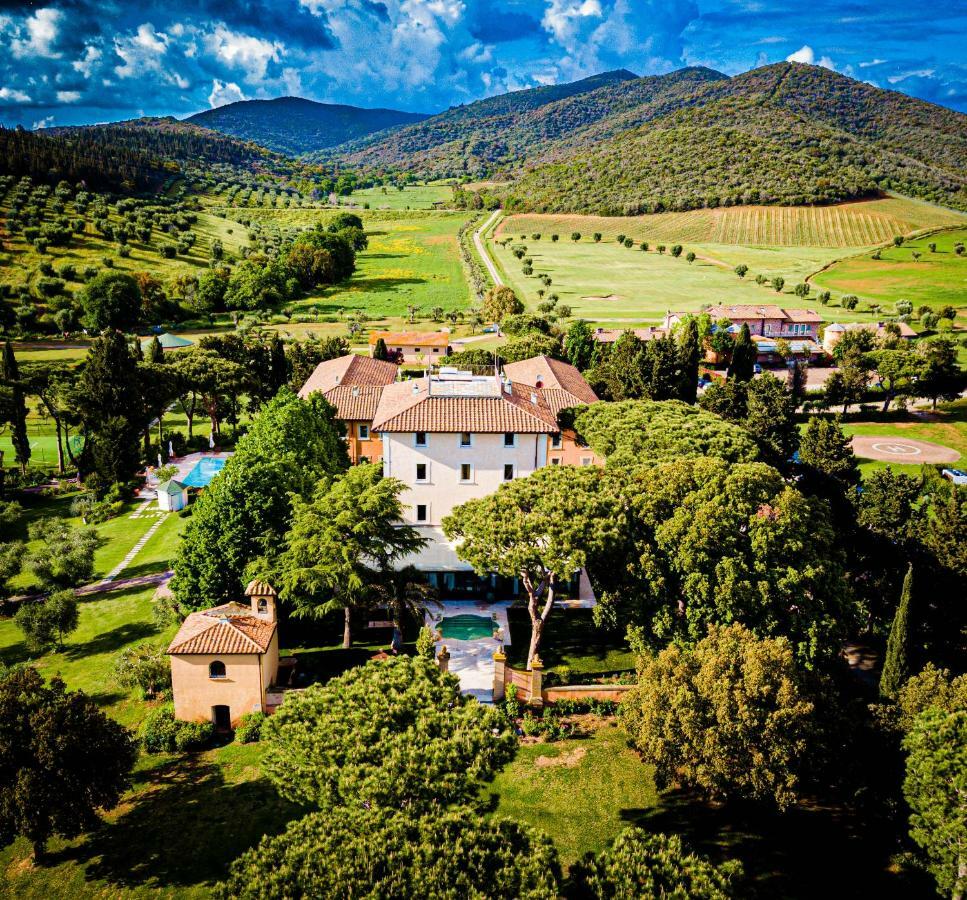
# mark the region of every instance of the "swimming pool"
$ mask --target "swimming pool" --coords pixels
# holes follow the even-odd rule
[[[461,614],[456,616],[444,617],[440,623],[440,629],[441,637],[462,640],[467,640],[492,637],[495,629],[492,618],[480,615],[466,614]]]
[[[216,457],[205,457],[200,459],[181,482],[188,487],[201,488],[208,486],[212,479],[219,474],[226,462],[226,458]]]

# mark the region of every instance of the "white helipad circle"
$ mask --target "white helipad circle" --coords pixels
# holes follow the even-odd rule
[[[879,442],[872,444],[872,449],[885,454],[897,456],[919,456],[923,451],[918,447],[906,443],[898,442]]]

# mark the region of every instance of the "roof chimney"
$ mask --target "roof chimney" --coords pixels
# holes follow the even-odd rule
[[[530,399],[532,404],[537,405],[537,396],[536,392],[531,392]]]

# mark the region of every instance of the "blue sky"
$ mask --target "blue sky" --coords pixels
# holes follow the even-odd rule
[[[297,95],[323,101],[431,112],[507,90],[567,81],[621,66],[640,74],[664,73],[686,65],[705,65],[729,74],[788,58],[820,64],[871,83],[967,111],[967,4],[958,2],[921,7],[906,0],[778,2],[774,0],[259,0],[56,0],[34,3],[0,0],[0,124],[31,127],[104,121],[141,115],[181,115],[240,99]]]

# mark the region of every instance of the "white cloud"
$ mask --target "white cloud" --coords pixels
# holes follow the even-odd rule
[[[56,95],[58,102],[65,103],[75,103],[80,99],[81,95],[80,91],[66,90],[64,91],[57,91]]]
[[[599,0],[581,0],[574,2],[567,0],[550,0],[541,22],[543,28],[553,37],[556,42],[569,49],[580,32],[583,19],[603,19],[603,12]]]
[[[887,78],[887,81],[891,84],[897,84],[909,78],[927,78],[932,77],[935,73],[934,69],[927,68],[904,72]]]
[[[22,91],[6,87],[0,88],[0,101],[18,103],[27,103],[31,102],[31,97]]]
[[[785,58],[787,62],[794,62],[820,66],[833,70],[837,69],[830,56],[823,56],[816,60],[813,48],[808,45],[805,45]]]
[[[152,23],[144,23],[139,26],[135,34],[124,37],[116,37],[114,42],[116,54],[123,60],[123,65],[114,67],[116,74],[123,78],[143,76],[148,71],[161,72],[161,60],[168,48],[169,39],[166,34],[156,31]]]
[[[54,124],[54,115],[50,115],[32,123],[32,127],[31,125],[32,130],[37,130],[47,128]]]
[[[86,78],[90,78],[96,65],[101,59],[103,55],[102,50],[98,47],[94,45],[86,45],[84,54],[80,59],[76,60],[72,63],[74,70],[82,74]]]
[[[53,45],[59,35],[59,24],[64,14],[56,8],[43,8],[24,20],[23,26],[19,31],[20,37],[11,41],[11,51],[16,58],[36,56],[58,59],[61,54],[53,50]]]
[[[248,82],[253,83],[264,79],[269,62],[278,62],[285,50],[285,45],[277,41],[270,41],[231,31],[224,25],[218,25],[213,33],[207,36],[206,41],[208,50],[227,66],[244,69]]]
[[[878,58],[874,58],[873,60],[860,62],[859,65],[860,68],[867,68],[881,65],[889,61]]]
[[[236,83],[232,82],[225,83],[218,79],[214,79],[212,86],[212,90],[208,98],[209,103],[212,108],[247,99],[240,88]]]

